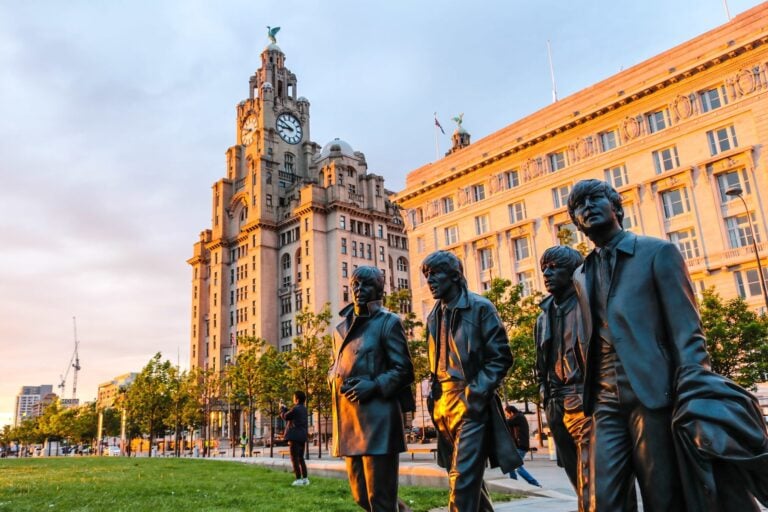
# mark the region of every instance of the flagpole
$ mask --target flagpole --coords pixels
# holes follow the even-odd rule
[[[435,160],[439,160],[439,139],[438,130],[439,128],[437,122],[436,122],[434,126],[435,138]],[[437,120],[436,113],[435,111],[434,116],[435,116],[435,120]]]
[[[551,51],[551,47],[550,40],[547,40],[547,48],[549,63],[551,77],[552,85],[552,91],[553,103],[558,100],[557,95],[556,85],[554,72]]]
[[[727,17],[728,21],[732,20],[728,5],[727,0],[723,0],[723,4]]]

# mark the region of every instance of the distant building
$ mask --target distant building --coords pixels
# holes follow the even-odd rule
[[[348,281],[357,265],[376,265],[385,272],[387,291],[409,287],[407,242],[398,208],[390,201],[381,176],[369,172],[365,155],[338,138],[322,147],[310,139],[310,102],[297,94],[297,76],[285,67],[285,53],[273,42],[261,52],[261,66],[249,80],[249,97],[237,105],[235,144],[226,151],[226,174],[212,185],[211,228],[203,230],[188,262],[192,266],[190,366],[219,371],[235,357],[237,336],[259,336],[281,351],[291,350],[293,337],[301,333],[294,317],[305,308],[317,312],[328,302],[334,315],[352,299]]]
[[[97,409],[101,409],[113,407],[120,393],[125,391],[134,381],[138,374],[134,372],[120,375],[107,382],[100,384],[98,388],[97,401]]]
[[[411,275],[414,311],[423,319],[434,304],[418,265],[428,253],[440,249],[452,251],[462,260],[470,289],[484,292],[495,276],[523,285],[524,294],[544,289],[538,261],[545,248],[559,244],[590,244],[571,222],[565,203],[575,182],[592,177],[610,182],[623,197],[624,228],[636,233],[667,239],[676,244],[685,259],[697,292],[713,285],[725,299],[742,296],[754,310],[763,311],[765,307],[753,245],[752,228],[764,269],[768,264],[767,218],[768,182],[768,2],[735,17],[730,22],[574,94],[469,145],[456,144],[446,157],[408,173],[405,189],[394,198],[404,209],[412,260]],[[725,192],[733,186],[741,187],[746,204]]]
[[[14,418],[14,426],[19,426],[23,420],[37,416],[35,405],[48,395],[53,394],[53,385],[42,385],[40,386],[23,386],[16,398],[16,402]]]

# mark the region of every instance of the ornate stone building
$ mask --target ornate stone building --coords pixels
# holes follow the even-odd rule
[[[261,52],[261,66],[249,80],[249,97],[236,106],[236,142],[226,152],[226,174],[212,186],[211,228],[202,231],[188,262],[192,267],[191,366],[219,370],[235,355],[238,335],[260,336],[281,350],[290,350],[293,337],[298,334],[294,316],[305,307],[317,312],[328,302],[334,314],[352,299],[348,284],[352,271],[359,265],[376,265],[386,273],[387,291],[408,286],[409,261],[404,226],[397,207],[389,199],[382,177],[369,172],[365,155],[338,138],[322,147],[310,139],[310,102],[298,94],[298,77],[285,67],[285,55],[274,41]]]
[[[439,160],[408,173],[405,189],[394,198],[404,209],[413,264],[411,274],[415,312],[423,318],[433,303],[418,264],[429,252],[440,249],[452,250],[464,263],[470,289],[483,291],[493,277],[503,277],[524,285],[526,291],[545,290],[537,263],[544,249],[559,243],[578,244],[586,240],[572,225],[566,209],[566,199],[575,181],[593,177],[610,181],[623,197],[626,229],[676,242],[685,258],[697,290],[714,285],[726,299],[741,294],[755,310],[765,308],[752,240],[752,228],[764,269],[767,265],[766,204],[768,197],[768,43],[768,4],[761,4],[721,26],[549,106]],[[738,185],[746,204],[725,191]]]

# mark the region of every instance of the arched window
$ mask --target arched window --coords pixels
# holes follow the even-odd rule
[[[404,257],[399,257],[397,261],[397,270],[403,272],[407,272],[408,270],[408,262],[406,258]]]

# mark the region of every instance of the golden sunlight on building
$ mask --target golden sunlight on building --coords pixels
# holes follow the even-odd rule
[[[625,228],[637,233],[669,239],[677,245],[686,260],[697,291],[713,285],[724,298],[743,296],[754,309],[765,308],[752,241],[752,227],[764,268],[768,251],[766,232],[768,106],[768,3],[739,15],[730,22],[551,105],[441,159],[408,173],[406,188],[394,198],[404,209],[412,260],[411,273],[414,311],[423,318],[433,303],[418,266],[427,254],[438,249],[451,250],[463,261],[470,289],[484,291],[493,277],[503,277],[524,285],[526,292],[544,289],[537,261],[546,248],[561,243],[578,244],[586,241],[570,222],[565,202],[575,182],[592,177],[609,181],[623,196]],[[746,204],[726,191],[739,186]]]

